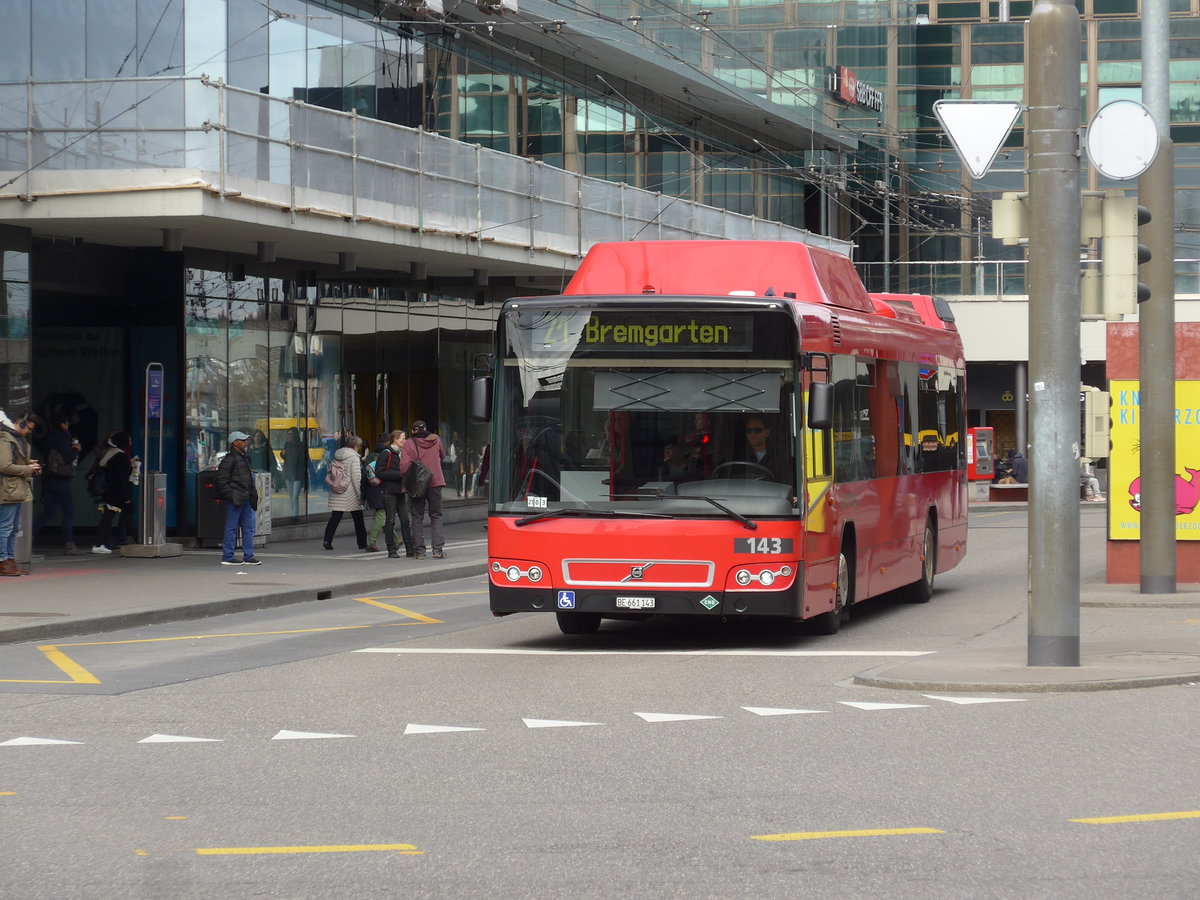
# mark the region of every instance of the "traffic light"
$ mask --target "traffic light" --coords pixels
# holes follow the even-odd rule
[[[1136,197],[1106,196],[1103,201],[1102,215],[1101,276],[1102,309],[1106,318],[1119,319],[1122,315],[1136,312],[1137,304],[1150,299],[1149,287],[1138,280],[1138,267],[1151,259],[1150,249],[1139,242],[1138,227],[1150,221],[1151,215],[1146,207],[1138,205]]]
[[[1004,192],[1000,198],[992,200],[992,237],[999,239],[1007,246],[1024,245],[1028,243],[1029,235],[1028,212],[1027,208],[1028,192]]]

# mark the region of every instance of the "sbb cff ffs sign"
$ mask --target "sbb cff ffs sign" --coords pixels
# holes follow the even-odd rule
[[[847,104],[882,113],[883,109],[883,96],[881,91],[868,83],[859,80],[853,70],[843,66],[826,68],[827,89],[836,98]]]

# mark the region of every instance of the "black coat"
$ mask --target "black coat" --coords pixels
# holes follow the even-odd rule
[[[45,441],[46,461],[42,477],[49,478],[54,478],[64,481],[70,480],[71,475],[59,475],[51,472],[49,468],[50,455],[57,452],[65,465],[70,466],[78,459],[78,453],[72,444],[72,438],[69,432],[56,427],[51,429]]]
[[[258,495],[248,455],[231,448],[221,460],[218,466],[216,483],[218,496],[223,500],[236,506],[249,502],[253,510],[258,508]]]
[[[381,479],[381,490],[387,493],[399,495],[405,493],[404,480],[400,470],[400,453],[388,445],[378,456],[375,467],[376,476]]]
[[[132,501],[133,493],[131,481],[132,467],[129,456],[122,450],[109,447],[101,456],[97,464],[107,472],[107,485],[99,499],[106,504],[120,509]]]

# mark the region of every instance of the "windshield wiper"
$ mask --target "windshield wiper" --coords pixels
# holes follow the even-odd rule
[[[702,495],[687,495],[665,494],[661,491],[655,491],[654,493],[644,494],[618,495],[613,497],[614,500],[627,499],[636,499],[643,500],[649,497],[661,500],[698,500],[705,501],[743,524],[747,530],[757,530],[757,523],[751,519],[731,509],[713,498]]]
[[[651,517],[660,518],[674,518],[665,514],[636,512],[594,508],[582,509],[571,507],[570,508],[556,509],[518,519],[513,523],[518,527],[522,527],[544,519],[563,516],[572,517],[618,517],[641,518]]]

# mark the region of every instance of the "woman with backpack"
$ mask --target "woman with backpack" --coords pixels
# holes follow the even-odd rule
[[[349,512],[353,520],[358,549],[363,550],[367,549],[367,535],[363,515],[362,470],[361,455],[363,444],[362,438],[351,434],[346,445],[341,447],[335,452],[326,477],[326,482],[329,487],[329,499],[330,517],[325,528],[323,546],[325,550],[332,550],[332,540],[344,513]]]
[[[96,449],[96,460],[89,476],[89,490],[97,499],[101,517],[96,530],[96,541],[92,548],[93,554],[111,554],[114,550],[112,535],[114,519],[119,516],[117,523],[117,545],[124,543],[129,522],[132,512],[132,447],[130,435],[122,430],[113,433],[102,446]]]

